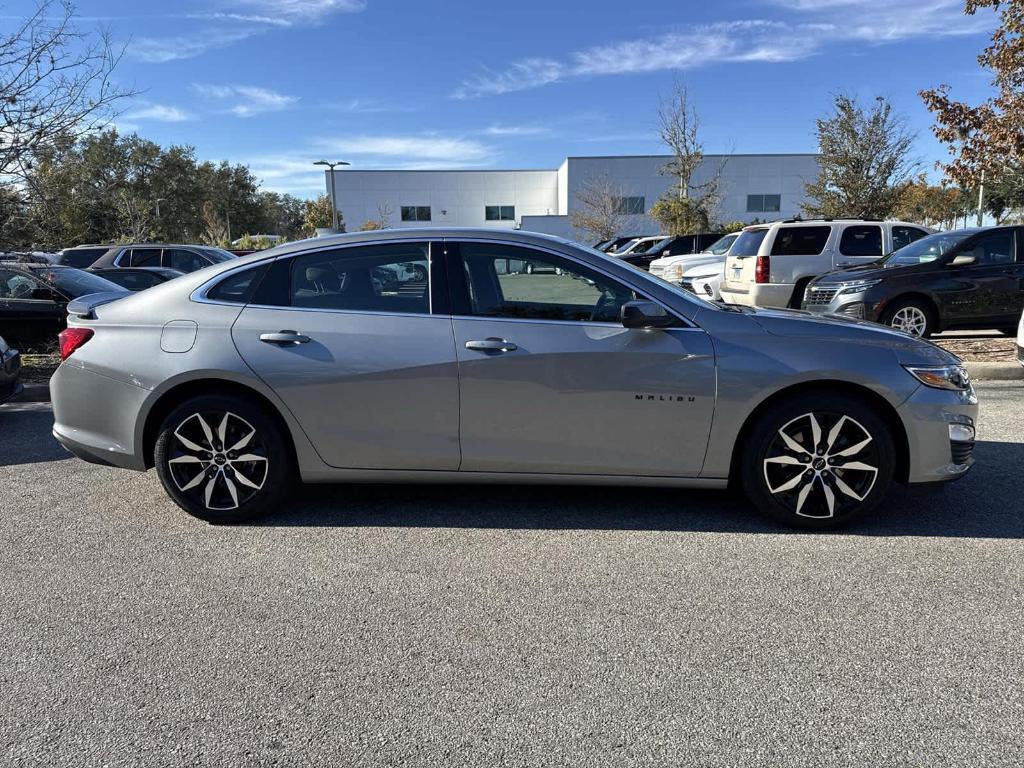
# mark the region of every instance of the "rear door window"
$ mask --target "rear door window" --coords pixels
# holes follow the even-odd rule
[[[129,266],[138,267],[142,266],[155,267],[160,267],[161,252],[161,248],[132,248],[130,254],[127,265],[122,263],[122,266]]]
[[[842,255],[864,257],[875,256],[879,257],[883,255],[882,230],[880,226],[874,225],[855,225],[844,228],[841,239],[839,250]]]
[[[800,256],[821,254],[826,246],[831,230],[829,226],[784,226],[778,228],[770,255],[789,255]]]
[[[207,259],[192,251],[184,249],[167,249],[165,253],[164,266],[186,273],[194,272],[207,266],[211,263]]]

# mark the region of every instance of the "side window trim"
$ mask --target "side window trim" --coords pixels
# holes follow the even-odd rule
[[[700,328],[679,312],[655,297],[648,296],[643,289],[596,266],[565,253],[538,245],[507,241],[495,238],[464,238],[460,240],[444,239],[447,272],[451,302],[451,313],[453,317],[462,320],[484,320],[518,323],[538,323],[564,325],[578,325],[621,326],[618,322],[491,317],[472,314],[469,291],[460,247],[462,243],[482,243],[520,247],[565,260],[584,269],[595,272],[637,293],[645,296],[645,300],[656,303],[676,318],[681,324],[670,330],[692,330]]]

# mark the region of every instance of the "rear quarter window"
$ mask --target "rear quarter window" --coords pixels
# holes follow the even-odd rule
[[[208,291],[207,296],[210,300],[229,303],[244,304],[250,303],[271,262],[265,262],[226,277]]]
[[[790,227],[779,227],[772,246],[771,255],[817,255],[822,253],[828,241],[831,230],[831,226],[792,226]]]

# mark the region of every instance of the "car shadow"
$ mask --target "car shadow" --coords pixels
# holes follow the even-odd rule
[[[49,404],[13,402],[0,406],[0,467],[61,460],[72,457],[52,436],[53,414]]]
[[[553,486],[479,485],[348,485],[302,486],[290,508],[255,524],[263,526],[409,527],[556,530],[638,530],[739,533],[801,533],[759,516],[739,495],[731,492],[685,489]],[[1024,538],[1024,498],[1019,492],[1017,467],[1024,465],[1024,444],[981,441],[976,448],[977,466],[964,478],[954,483],[910,488],[897,487],[874,513],[843,530],[850,535],[997,538]]]

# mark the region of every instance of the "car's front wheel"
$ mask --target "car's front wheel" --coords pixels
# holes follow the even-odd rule
[[[257,403],[247,398],[203,395],[184,401],[169,413],[161,425],[154,449],[154,459],[158,475],[165,490],[174,501],[189,514],[212,523],[234,523],[259,517],[276,510],[286,497],[295,477],[289,439],[275,418]]]
[[[915,299],[905,299],[896,301],[885,310],[882,319],[883,324],[921,338],[928,338],[936,329],[936,321],[933,310],[922,301]]]
[[[766,413],[753,425],[740,458],[740,470],[744,491],[759,510],[788,525],[821,530],[838,527],[871,510],[882,500],[892,484],[895,459],[894,441],[890,429],[872,409],[853,396],[814,393],[783,402]]]

